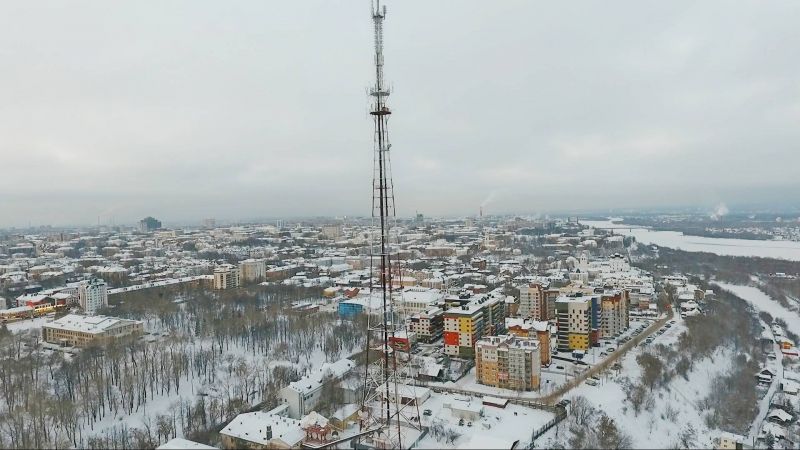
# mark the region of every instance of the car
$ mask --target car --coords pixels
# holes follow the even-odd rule
[[[615,350],[615,348],[613,347],[611,347],[607,349],[607,352],[614,352]]]
[[[601,378],[597,375],[593,375],[589,378],[596,380],[597,381],[601,380],[599,379]]]
[[[671,328],[672,325],[671,324],[667,324],[665,327],[667,328]]]
[[[677,323],[676,322],[675,320],[672,320],[668,323],[673,324]]]
[[[598,384],[599,383],[595,380],[590,378],[585,381],[587,385],[593,386],[597,386]]]
[[[564,370],[564,366],[558,365],[557,364],[556,369]]]
[[[602,352],[600,352],[600,356],[603,356],[604,357],[609,355],[604,351]]]
[[[774,360],[778,358],[777,357],[774,353],[769,353],[767,356],[767,358]]]
[[[424,416],[431,416],[432,414],[432,410],[430,409],[425,409],[423,413]]]

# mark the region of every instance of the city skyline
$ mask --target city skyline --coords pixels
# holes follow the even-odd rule
[[[712,210],[718,205],[766,204],[796,209],[798,153],[791,151],[799,135],[800,104],[795,53],[800,37],[792,18],[799,7],[791,2],[642,5],[634,2],[585,6],[466,2],[435,3],[389,3],[387,67],[391,87],[393,163],[398,215],[473,216],[484,203],[486,213],[543,213],[560,210],[692,206]],[[50,224],[54,226],[105,223],[132,224],[149,214],[172,223],[195,223],[208,216],[232,222],[249,218],[369,215],[372,138],[366,91],[371,79],[371,32],[362,2],[309,2],[276,5],[245,1],[230,5],[194,1],[167,5],[82,3],[38,8],[25,3],[2,4],[7,64],[15,69],[0,75],[8,90],[0,124],[4,173],[0,181],[0,227]]]

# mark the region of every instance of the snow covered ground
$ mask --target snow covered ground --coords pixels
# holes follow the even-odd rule
[[[717,349],[713,356],[696,362],[693,368],[688,374],[688,380],[678,376],[673,377],[668,385],[653,392],[653,403],[648,409],[647,404],[637,416],[627,398],[623,385],[626,379],[635,380],[641,376],[641,369],[635,357],[648,350],[648,345],[640,345],[620,359],[621,371],[606,370],[601,376],[596,387],[583,383],[564,397],[568,399],[582,396],[586,397],[594,407],[606,413],[623,431],[632,437],[632,448],[666,448],[675,445],[681,432],[691,423],[697,433],[696,446],[710,448],[714,432],[706,427],[703,412],[698,407],[697,402],[708,396],[713,380],[722,375],[729,369],[732,353],[724,348]],[[570,435],[568,426],[569,418],[558,427],[549,431],[536,442],[538,448],[552,447],[557,441],[564,445]],[[654,334],[653,344],[673,345],[685,328],[677,317],[676,323],[661,335]]]
[[[788,309],[773,299],[756,287],[720,282],[716,282],[717,285],[750,303],[758,311],[763,311],[768,313],[774,318],[779,318],[785,321],[789,330],[796,334],[800,335],[800,313]]]

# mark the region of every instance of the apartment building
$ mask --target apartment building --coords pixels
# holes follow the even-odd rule
[[[239,268],[230,264],[224,264],[214,269],[213,278],[213,286],[215,290],[230,289],[239,287],[240,283],[240,272]]]
[[[501,335],[499,336],[490,336],[479,340],[475,345],[476,378],[479,383],[501,388],[522,391],[539,390],[541,375],[540,346],[539,341],[534,338],[511,335]]]
[[[550,323],[545,321],[537,321],[521,318],[507,318],[505,326],[509,334],[524,338],[535,338],[539,341],[540,349],[540,359],[542,367],[551,365],[551,340]]]
[[[240,281],[249,282],[261,281],[265,279],[266,275],[266,263],[264,260],[254,259],[247,259],[239,263]]]
[[[532,284],[520,287],[520,296],[518,314],[525,318],[531,318],[538,321],[547,320],[547,306],[545,289],[541,283],[532,283]]]
[[[43,341],[54,344],[84,347],[94,343],[101,343],[110,339],[143,333],[143,322],[105,316],[88,316],[73,314],[69,314],[61,318],[42,326]]]
[[[447,355],[465,358],[472,358],[474,355],[474,345],[476,341],[482,337],[484,333],[485,317],[483,304],[473,302],[465,305],[452,308],[448,310],[444,313],[444,330],[443,334],[444,342],[444,351]]]
[[[594,297],[575,294],[577,296],[564,296],[557,299],[555,303],[556,307],[557,321],[557,347],[559,351],[582,350],[586,350],[591,346],[592,342],[591,336],[592,332],[593,317],[592,310]]]
[[[618,336],[629,327],[628,291],[615,290],[603,293],[601,297],[601,313],[600,330],[602,338],[612,338]]]
[[[107,284],[101,279],[91,279],[91,280],[83,282],[78,286],[78,299],[80,307],[88,314],[94,314],[100,309],[108,306],[108,299]]]
[[[410,316],[406,321],[406,329],[411,332],[416,333],[418,340],[421,342],[429,343],[437,341],[442,338],[444,326],[444,313],[439,307],[434,307],[427,310]]]

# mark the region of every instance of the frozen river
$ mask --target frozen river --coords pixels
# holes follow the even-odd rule
[[[651,229],[615,223],[611,221],[593,221],[581,220],[580,223],[594,228],[614,228],[615,233],[635,237],[638,242],[693,252],[706,252],[726,256],[762,257],[800,261],[800,242],[788,241],[775,241],[717,238],[693,236],[687,236],[680,232],[670,231],[656,231]]]

